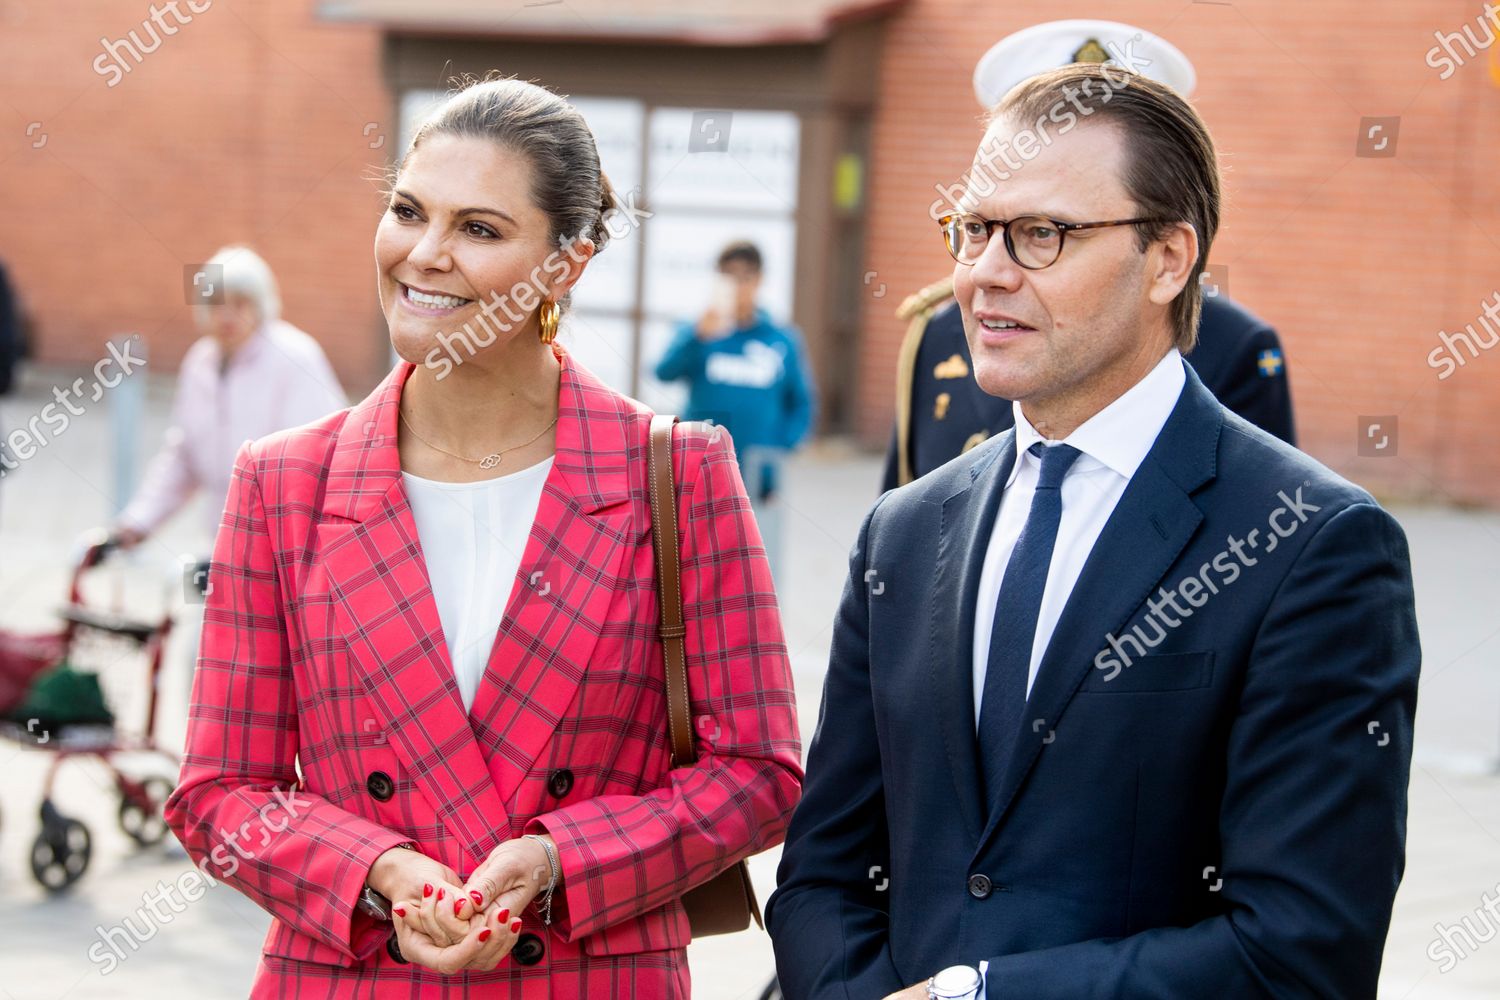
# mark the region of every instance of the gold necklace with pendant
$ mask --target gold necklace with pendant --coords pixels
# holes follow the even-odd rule
[[[557,416],[533,438],[522,444],[488,454],[477,459],[454,453],[435,444],[421,435],[407,419],[398,403],[398,416],[405,427],[421,442],[433,450],[468,463],[477,465],[486,470],[495,468],[499,465],[504,454],[527,446],[537,440],[558,422]]]

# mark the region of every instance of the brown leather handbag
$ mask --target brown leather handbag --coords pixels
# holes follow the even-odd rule
[[[673,768],[684,767],[696,761],[686,669],[676,494],[673,478],[672,433],[677,417],[667,413],[652,417],[649,471],[653,541],[657,558],[661,620],[660,631],[665,655],[669,734]],[[695,938],[746,930],[752,918],[763,931],[764,923],[744,859],[716,876],[684,893],[682,900]]]

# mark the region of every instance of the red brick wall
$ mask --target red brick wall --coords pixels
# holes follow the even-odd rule
[[[131,30],[149,46],[149,0],[56,0],[50,3],[0,6],[5,56],[0,62],[0,176],[6,192],[0,252],[38,324],[41,355],[53,361],[91,361],[111,333],[136,330],[149,339],[153,369],[172,371],[195,334],[183,289],[183,265],[202,261],[226,242],[247,241],[267,258],[280,280],[286,318],[319,338],[351,393],[367,390],[388,358],[374,281],[372,239],[380,208],[374,176],[397,138],[388,123],[390,99],[380,77],[378,33],[314,21],[309,0],[239,0],[215,3],[195,16],[182,0],[176,9],[192,22],[180,25],[163,15],[176,32],[138,64],[121,52],[131,70],[112,87],[92,66],[105,51],[100,38],[124,39]]]
[[[1471,0],[1375,5],[1354,0],[1239,0],[1232,4],[1152,0],[1076,2],[913,0],[889,25],[871,167],[869,268],[889,292],[863,299],[865,338],[856,375],[856,425],[866,444],[883,447],[893,411],[892,374],[902,327],[891,312],[902,296],[952,269],[926,213],[935,185],[958,178],[980,136],[969,75],[992,41],[1031,22],[1094,15],[1137,23],[1170,38],[1194,59],[1201,77],[1195,101],[1213,128],[1227,169],[1228,213],[1212,259],[1229,267],[1232,294],[1277,324],[1286,343],[1304,447],[1331,466],[1379,490],[1492,505],[1500,495],[1500,451],[1489,440],[1500,415],[1500,348],[1471,361],[1443,382],[1426,362],[1441,329],[1461,329],[1500,288],[1500,83],[1500,54],[1485,51],[1446,81],[1424,61],[1435,32],[1473,28],[1482,6]],[[310,0],[222,0],[182,26],[113,87],[91,67],[107,39],[144,34],[147,0],[57,0],[49,5],[0,5],[6,57],[0,60],[0,177],[7,193],[0,252],[39,323],[43,358],[91,361],[110,334],[138,330],[150,340],[155,368],[171,370],[194,335],[181,270],[229,241],[251,241],[281,278],[286,317],[321,339],[352,394],[364,391],[386,367],[386,344],[373,282],[371,245],[378,207],[376,176],[396,138],[374,29],[315,21]],[[1355,457],[1357,417],[1393,413],[1400,416],[1399,452],[1389,459]],[[1366,159],[1352,155],[1360,116],[1402,115],[1396,158]]]
[[[1240,0],[1232,4],[1152,0],[1101,2],[914,0],[890,24],[873,145],[868,266],[898,295],[865,299],[865,338],[860,364],[857,427],[871,446],[885,442],[892,414],[892,373],[903,325],[891,314],[901,295],[952,270],[927,214],[935,183],[955,181],[966,167],[980,136],[970,78],[974,64],[995,39],[1034,22],[1070,17],[1102,17],[1137,24],[1171,39],[1193,59],[1200,78],[1194,101],[1214,132],[1226,171],[1228,211],[1210,259],[1229,268],[1232,295],[1275,323],[1284,338],[1304,448],[1333,468],[1381,492],[1494,505],[1500,498],[1500,451],[1493,439],[1500,417],[1500,346],[1441,380],[1427,362],[1440,329],[1461,329],[1500,288],[1500,52],[1484,52],[1446,80],[1424,61],[1438,31],[1475,30],[1482,4],[1467,0],[1379,5],[1357,0]],[[1399,452],[1392,458],[1358,458],[1354,452],[1359,415],[1399,415]],[[1402,116],[1395,158],[1355,158],[1355,139],[1361,116]]]

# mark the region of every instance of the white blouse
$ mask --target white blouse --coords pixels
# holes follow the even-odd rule
[[[403,478],[458,687],[465,709],[471,709],[501,622],[535,518],[545,480],[554,460],[550,457],[534,466],[489,480],[466,484],[432,481],[403,472]]]

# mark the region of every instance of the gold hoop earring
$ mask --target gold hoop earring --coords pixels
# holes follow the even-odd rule
[[[553,344],[558,332],[561,311],[557,302],[551,299],[546,299],[538,310],[539,328],[539,338],[542,344],[547,345]]]

